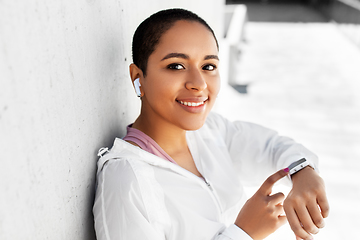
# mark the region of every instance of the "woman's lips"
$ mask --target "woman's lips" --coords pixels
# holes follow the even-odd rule
[[[179,103],[186,106],[190,106],[194,107],[199,106],[204,104],[204,101],[198,102],[192,102],[188,101],[190,102],[182,101],[178,101]]]
[[[182,108],[189,112],[193,113],[197,113],[201,112],[205,109],[205,105],[208,99],[207,98],[204,98],[200,99],[186,99],[178,100],[177,98],[176,102],[178,102]]]

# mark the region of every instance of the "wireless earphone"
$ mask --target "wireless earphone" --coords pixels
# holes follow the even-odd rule
[[[139,81],[141,79],[138,78],[134,80],[134,83],[135,91],[138,97],[142,96],[141,95],[140,87],[141,85]]]

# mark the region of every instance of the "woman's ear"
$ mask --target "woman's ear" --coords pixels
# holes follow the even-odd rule
[[[143,77],[143,73],[141,69],[136,66],[136,65],[132,63],[129,67],[130,75],[135,91],[138,97],[142,97],[144,94],[140,87],[141,85],[141,80]]]

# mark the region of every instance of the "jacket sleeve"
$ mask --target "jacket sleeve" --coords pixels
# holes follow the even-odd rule
[[[141,239],[148,240],[160,240],[165,239],[164,235],[149,221],[148,216],[135,175],[130,166],[126,161],[112,161],[104,166],[102,170],[98,173],[96,195],[93,210],[97,240],[118,240],[122,239],[133,240]]]
[[[306,158],[310,163],[313,168],[318,169],[318,157],[302,145],[290,138],[278,135],[276,131],[251,123],[239,121],[232,122],[213,112],[208,119],[210,125],[217,128],[220,136],[224,141],[234,165],[239,175],[240,180],[245,184],[256,185],[262,183],[265,179],[276,171],[287,167],[292,163],[302,158]]]

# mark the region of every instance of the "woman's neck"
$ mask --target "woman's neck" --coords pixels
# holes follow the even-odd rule
[[[132,127],[137,129],[143,132],[153,139],[163,150],[171,156],[175,155],[179,152],[184,151],[188,149],[186,138],[186,130],[180,128],[162,119],[157,119],[149,118],[141,114],[136,120],[132,126]]]
[[[136,120],[132,126],[132,127],[137,129],[148,135],[180,166],[198,176],[202,177],[196,166],[193,158],[188,147],[186,139],[186,130],[183,129],[170,122],[169,122],[162,118],[155,115],[150,116],[142,113]]]

